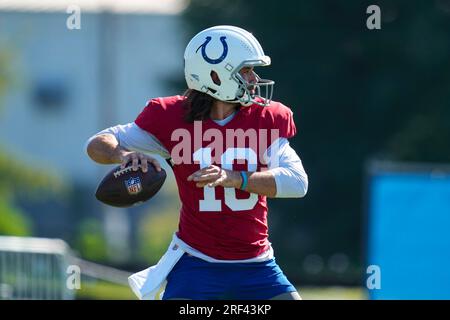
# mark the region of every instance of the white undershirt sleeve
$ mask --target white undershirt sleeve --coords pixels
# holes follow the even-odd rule
[[[275,141],[268,149],[264,156],[268,164],[269,172],[272,173],[275,179],[277,192],[275,197],[280,198],[294,198],[303,197],[306,195],[308,187],[308,177],[305,171],[301,160],[286,138],[280,138]]]
[[[99,132],[93,136],[86,142],[86,147],[92,139],[97,136],[103,134],[111,134],[115,136],[118,141],[120,146],[125,148],[131,151],[135,151],[144,153],[157,154],[166,159],[170,158],[170,154],[168,151],[155,136],[140,128],[133,122],[123,125],[119,125],[108,128]]]

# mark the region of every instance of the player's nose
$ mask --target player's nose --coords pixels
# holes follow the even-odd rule
[[[253,84],[257,83],[257,77],[255,72],[251,71],[252,72],[248,72],[246,75],[247,78],[246,81]]]

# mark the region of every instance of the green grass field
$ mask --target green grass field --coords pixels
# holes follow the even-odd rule
[[[367,300],[367,294],[363,287],[304,287],[303,288],[299,288],[299,292],[304,300]]]
[[[132,291],[128,286],[119,285],[101,281],[95,282],[82,282],[80,290],[77,290],[76,299],[85,300],[137,300],[137,298]]]

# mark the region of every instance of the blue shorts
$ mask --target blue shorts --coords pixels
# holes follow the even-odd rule
[[[276,263],[274,258],[265,262],[247,263],[211,263],[184,253],[167,277],[167,283],[162,300],[180,298],[198,300],[262,300],[269,299],[283,293],[292,292],[296,291],[295,287],[291,284]]]

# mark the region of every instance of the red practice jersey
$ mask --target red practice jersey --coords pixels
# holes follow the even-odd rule
[[[227,260],[247,259],[256,257],[268,249],[267,198],[263,196],[232,188],[214,187],[197,188],[194,181],[187,181],[188,176],[202,168],[214,164],[226,169],[249,171],[262,171],[266,169],[262,155],[276,138],[292,138],[296,133],[292,111],[281,103],[273,102],[267,107],[262,107],[255,104],[248,107],[241,107],[230,122],[222,126],[209,119],[188,124],[183,118],[185,114],[184,95],[151,99],[134,122],[141,128],[155,136],[170,153],[174,164],[173,170],[177,183],[182,206],[177,236],[192,247],[213,258]]]

